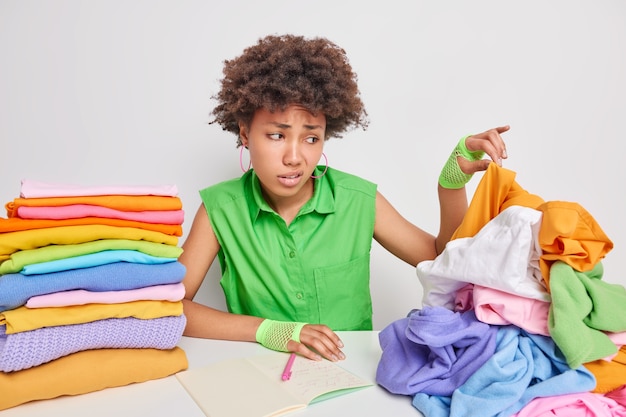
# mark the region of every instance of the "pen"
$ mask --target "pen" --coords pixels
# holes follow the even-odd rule
[[[285,381],[289,380],[291,377],[292,373],[291,369],[293,364],[296,357],[296,353],[291,353],[286,365],[283,371],[282,376],[282,380]]]

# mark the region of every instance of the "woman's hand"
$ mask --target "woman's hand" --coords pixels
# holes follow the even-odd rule
[[[510,126],[507,125],[490,129],[484,132],[470,136],[465,139],[465,146],[470,152],[483,151],[489,156],[491,160],[485,159],[474,161],[470,161],[462,157],[457,158],[459,166],[464,173],[468,174],[472,174],[476,172],[486,170],[492,160],[500,166],[502,165],[502,160],[507,158],[506,146],[501,134],[509,130]]]
[[[326,325],[317,325],[307,324],[302,329],[299,338],[301,343],[291,340],[287,345],[288,350],[312,360],[321,360],[322,357],[334,362],[345,359],[345,355],[341,350],[343,344],[339,337]]]

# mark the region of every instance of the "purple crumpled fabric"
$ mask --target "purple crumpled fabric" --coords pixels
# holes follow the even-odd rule
[[[382,351],[376,374],[376,382],[393,394],[414,395],[419,392],[431,395],[449,396],[494,354],[496,346],[497,327],[478,321],[472,309],[461,313],[437,306],[428,306],[420,310],[414,310],[405,318],[395,321],[382,330],[379,335],[379,340]]]

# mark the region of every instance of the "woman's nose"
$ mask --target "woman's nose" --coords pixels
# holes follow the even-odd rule
[[[284,155],[284,163],[287,165],[296,165],[300,163],[302,159],[300,150],[298,144],[287,144]]]

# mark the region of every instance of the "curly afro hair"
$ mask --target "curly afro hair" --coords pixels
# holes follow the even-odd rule
[[[239,134],[239,122],[249,125],[256,110],[262,108],[272,111],[281,111],[290,105],[297,104],[306,108],[313,114],[324,114],[326,118],[325,140],[334,137],[341,138],[343,133],[358,126],[365,130],[368,124],[367,116],[357,84],[357,76],[352,70],[344,50],[325,38],[306,39],[302,36],[288,35],[271,35],[260,39],[256,45],[246,48],[240,56],[231,60],[225,60],[220,91],[213,97],[218,103],[211,113],[215,118],[211,123],[218,123],[224,130],[237,134],[237,146],[241,145]]]

